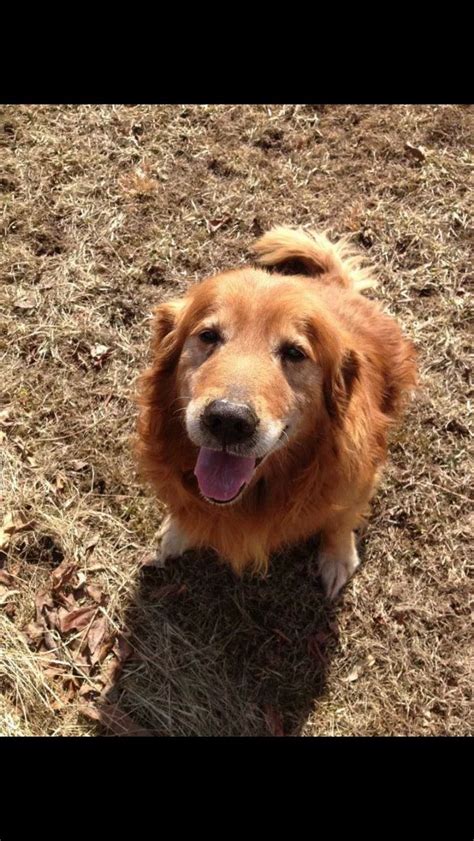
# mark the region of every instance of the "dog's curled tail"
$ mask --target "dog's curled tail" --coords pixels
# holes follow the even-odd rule
[[[278,270],[285,274],[303,274],[311,276],[327,275],[324,280],[358,292],[374,287],[376,283],[369,270],[362,266],[362,259],[349,244],[347,239],[342,239],[336,243],[332,243],[325,233],[311,233],[304,230],[281,226],[274,227],[257,240],[251,249],[257,256],[257,260],[261,265],[278,267]]]

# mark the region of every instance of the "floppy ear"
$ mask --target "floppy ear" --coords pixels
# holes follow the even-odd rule
[[[330,418],[339,424],[343,421],[345,415],[359,374],[360,366],[360,361],[357,353],[352,350],[346,350],[343,355],[342,360],[332,372],[329,372],[323,383],[323,391],[326,408]]]
[[[152,345],[155,358],[154,363],[164,372],[171,371],[178,359],[179,351],[177,328],[185,303],[183,300],[174,300],[162,304],[154,308],[154,320],[153,325],[154,333]]]

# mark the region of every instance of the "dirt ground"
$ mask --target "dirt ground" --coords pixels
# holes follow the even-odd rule
[[[217,106],[2,107],[0,111],[1,270],[1,388],[0,681],[0,734],[94,735],[98,733],[173,735],[458,735],[472,733],[469,555],[472,544],[470,376],[472,263],[472,109],[464,106]],[[237,580],[211,556],[188,555],[161,572],[141,565],[154,546],[163,511],[137,479],[129,444],[137,413],[133,400],[136,377],[149,359],[151,306],[215,270],[243,263],[254,237],[276,223],[328,229],[335,235],[350,233],[377,269],[380,285],[373,293],[401,322],[420,350],[420,391],[391,447],[391,459],[361,542],[363,565],[333,606],[325,604],[315,570],[316,541],[275,558],[268,578]]]

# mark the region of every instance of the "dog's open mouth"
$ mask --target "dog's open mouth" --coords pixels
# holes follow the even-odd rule
[[[233,501],[250,481],[256,468],[262,459],[260,458],[238,456],[228,452],[211,450],[203,447],[200,449],[194,472],[197,478],[201,493],[211,501],[219,503],[227,503]]]
[[[199,451],[198,458],[194,470],[201,494],[210,501],[221,505],[231,503],[237,499],[251,480],[257,468],[273,451],[275,447],[259,458],[235,455],[224,450],[213,450],[202,446]],[[289,426],[285,427],[277,441],[281,441]]]

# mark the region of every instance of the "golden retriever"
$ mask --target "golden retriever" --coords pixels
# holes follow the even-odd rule
[[[334,245],[326,236],[278,226],[261,237],[253,247],[258,264],[221,273],[195,284],[183,298],[159,305],[155,311],[152,366],[141,376],[137,451],[142,474],[169,509],[161,531],[160,563],[191,548],[212,547],[238,574],[248,568],[265,573],[272,552],[320,533],[319,570],[327,598],[334,598],[359,564],[354,531],[366,510],[386,456],[388,433],[400,416],[407,395],[416,383],[415,351],[394,320],[382,312],[378,304],[359,294],[375,282],[344,240]]]

